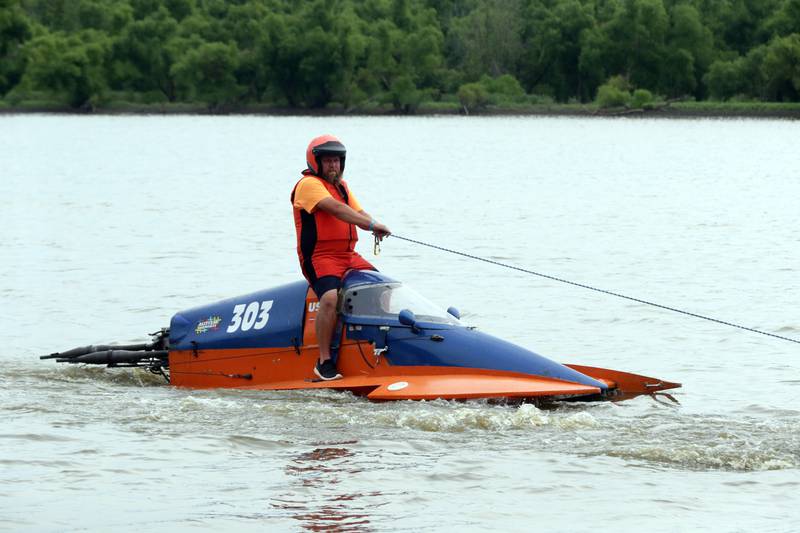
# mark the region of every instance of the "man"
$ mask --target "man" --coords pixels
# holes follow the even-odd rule
[[[297,249],[302,271],[319,300],[319,307],[316,319],[316,331],[320,353],[314,372],[322,380],[333,380],[342,378],[330,356],[330,346],[337,320],[336,309],[338,294],[344,276],[348,270],[377,270],[354,250],[358,236],[355,227],[370,231],[379,239],[391,234],[389,229],[376,221],[364,211],[342,178],[345,164],[346,151],[344,145],[333,135],[323,135],[312,140],[307,148],[306,157],[308,168],[302,172],[303,176],[294,187],[291,197],[297,236]]]

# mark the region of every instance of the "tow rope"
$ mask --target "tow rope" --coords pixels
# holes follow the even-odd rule
[[[391,237],[450,253],[503,267],[560,282],[621,298],[697,318],[771,337],[800,344],[800,340],[767,332],[707,316],[633,297],[550,275],[503,263],[428,243],[393,234]]]

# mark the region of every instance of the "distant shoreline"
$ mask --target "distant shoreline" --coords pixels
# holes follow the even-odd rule
[[[510,106],[506,107],[492,106],[467,113],[460,106],[450,103],[443,105],[438,103],[422,104],[413,113],[403,113],[388,107],[377,107],[348,109],[340,108],[310,109],[277,107],[265,105],[247,105],[211,110],[204,104],[144,104],[119,102],[89,110],[75,109],[61,105],[43,102],[13,106],[0,101],[0,115],[23,114],[55,114],[108,116],[143,115],[205,115],[209,116],[242,115],[271,116],[416,116],[420,117],[441,116],[520,116],[612,118],[739,118],[800,119],[800,103],[746,102],[677,102],[648,109],[600,109],[591,104],[549,104]]]

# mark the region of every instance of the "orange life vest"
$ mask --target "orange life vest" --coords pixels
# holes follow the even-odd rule
[[[319,208],[313,213],[309,213],[303,209],[293,208],[297,239],[297,251],[302,263],[310,260],[312,256],[323,254],[341,254],[353,251],[358,237],[357,231],[354,225],[343,221]],[[339,187],[317,176],[309,174],[300,179],[292,190],[291,199],[293,205],[297,186],[302,179],[308,178],[317,179],[323,184],[334,199],[349,206],[349,189],[345,181],[340,181]]]

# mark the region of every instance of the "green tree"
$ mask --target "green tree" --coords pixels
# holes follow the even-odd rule
[[[767,92],[767,80],[763,65],[767,55],[767,45],[763,45],[753,48],[745,57],[740,57],[730,60],[718,60],[711,65],[708,72],[704,77],[704,82],[708,87],[711,97],[720,100],[726,100],[735,96],[742,96],[754,99],[765,99]]]
[[[407,112],[411,107],[415,107],[422,96],[440,92],[451,83],[443,59],[442,50],[444,38],[439,29],[434,10],[428,9],[402,9],[403,3],[394,3],[389,6],[372,3],[368,17],[359,32],[359,52],[354,56],[355,86],[361,91],[393,105],[398,110]],[[405,31],[395,24],[394,19],[402,20]],[[388,7],[392,7],[388,19],[383,13]],[[349,65],[344,72],[351,70]]]
[[[762,68],[766,82],[767,95],[769,99],[780,101],[800,101],[800,33],[795,33],[785,37],[777,37],[768,45]]]
[[[660,86],[668,96],[679,96],[693,93],[699,97],[703,96],[703,86],[699,83],[703,75],[708,69],[713,58],[713,36],[710,30],[702,23],[699,11],[693,5],[682,3],[673,7],[670,13],[670,25],[667,37],[667,48],[662,69]]]
[[[360,86],[369,93],[373,94],[390,89],[393,78],[402,74],[400,58],[397,52],[401,47],[402,34],[394,24],[387,20],[377,20],[370,29],[367,35],[368,42],[365,51],[365,56],[363,64],[359,66],[358,80]]]
[[[764,100],[767,99],[767,83],[766,74],[763,68],[768,49],[766,45],[759,45],[749,50],[747,54],[742,60],[741,65],[743,78],[746,80],[746,88],[744,94],[752,98]]]
[[[457,96],[462,106],[467,113],[484,108],[489,104],[489,94],[485,87],[481,84],[476,82],[471,83],[463,84],[458,90]]]
[[[618,75],[612,77],[605,83],[598,88],[596,99],[596,104],[602,109],[608,108],[627,107],[631,100],[630,86],[626,79]]]
[[[178,27],[177,21],[171,17],[167,9],[161,8],[154,12],[127,25],[114,44],[112,66],[112,85],[117,89],[126,89],[144,93],[151,92],[160,92],[167,101],[174,101],[176,97],[174,81],[170,70],[175,60],[168,44],[175,34]]]
[[[128,0],[134,11],[135,18],[138,20],[143,19],[151,15],[157,11],[162,7],[163,3],[161,0]],[[59,2],[63,0],[55,0]]]
[[[649,91],[645,89],[637,89],[632,92],[630,103],[630,107],[637,109],[644,109],[652,106],[654,99],[653,94]]]
[[[624,0],[621,8],[617,10],[607,27],[611,45],[608,56],[624,69],[616,72],[626,76],[636,87],[657,87],[660,67],[664,52],[664,43],[668,26],[668,18],[662,0]]]
[[[405,113],[413,112],[418,106],[422,98],[422,93],[417,88],[415,84],[409,75],[404,75],[394,79],[390,91],[392,103],[394,108]]]
[[[611,75],[621,74],[635,86],[645,88],[658,88],[665,54],[665,42],[668,26],[668,16],[661,0],[622,0],[607,4],[608,13],[602,14],[604,22],[584,32],[579,67],[585,77],[590,89],[594,89],[600,81]]]
[[[71,8],[70,13],[75,19],[71,25],[78,28],[102,30],[111,35],[117,34],[133,20],[133,10],[126,2],[117,2],[106,0],[75,0],[69,4]]]
[[[276,46],[274,68],[275,82],[291,106],[324,107],[332,100],[334,94],[343,82],[340,44],[335,35],[324,31],[320,26],[299,34],[290,30],[285,38],[279,40]]]
[[[522,102],[525,98],[525,92],[518,80],[513,76],[509,74],[505,74],[494,78],[484,74],[476,84],[466,84],[461,87],[466,87],[465,92],[459,92],[462,105],[468,109],[477,109],[483,107],[487,104],[496,105],[505,105]],[[474,85],[478,85],[477,89]]]
[[[419,86],[435,86],[441,82],[440,77],[444,62],[442,51],[444,39],[443,35],[433,20],[417,21],[418,26],[402,40],[401,63],[406,71],[412,78],[415,84]]]
[[[800,31],[800,0],[784,0],[780,7],[764,21],[763,33],[770,37],[775,36],[786,36]]]
[[[73,31],[77,29],[77,25],[75,9],[75,4],[67,0],[26,0],[24,5],[26,10],[31,18],[44,26],[51,31],[66,30]]]
[[[670,96],[800,100],[795,82],[796,35],[800,34],[800,0],[307,0],[300,2],[289,0],[0,0],[0,94],[22,94],[31,90],[47,90],[79,106],[92,107],[109,90],[143,102],[191,99],[206,102],[213,108],[239,102],[266,102],[293,107],[388,105],[401,112],[412,112],[426,99],[458,97],[467,110],[530,99],[521,90],[564,101],[600,98],[599,88],[618,75],[632,86],[624,90],[611,85],[602,90],[602,101],[620,101],[620,91],[633,99],[626,105],[648,100],[642,91]]]
[[[747,83],[743,76],[742,59],[731,61],[717,61],[712,64],[703,79],[712,98],[724,101],[736,95],[745,93],[747,87]]]
[[[776,11],[778,5],[782,0],[693,0],[692,3],[698,8],[705,23],[713,33],[716,47],[718,51],[725,52],[731,51],[741,56],[746,55],[750,49],[766,42],[770,38],[762,31],[762,21]]]
[[[28,65],[25,75],[34,87],[44,91],[51,91],[62,97],[74,108],[93,108],[103,97],[108,88],[106,66],[111,54],[111,40],[105,33],[94,30],[84,30],[70,35],[62,32],[48,33],[38,36],[27,43],[25,47]]]
[[[101,0],[24,0],[25,7],[32,17],[44,25],[51,31],[62,31],[73,33],[82,29],[95,29],[104,31],[110,34],[118,33],[132,18],[134,11],[127,1]]]
[[[379,74],[361,67],[366,59],[368,46],[362,33],[362,24],[352,8],[347,7],[343,9],[329,2],[316,1],[306,4],[291,13],[280,15],[281,25],[271,28],[269,42],[263,45],[261,49],[271,57],[269,66],[271,82],[276,95],[291,106],[319,108],[336,101],[348,105],[361,98],[362,91],[355,89],[358,81],[368,83]],[[383,89],[388,91],[392,80],[389,76]],[[383,25],[396,29],[391,22],[383,21]]]
[[[591,6],[582,4],[576,0],[563,0],[555,3],[542,0],[531,1],[526,10],[522,35],[524,50],[520,59],[519,78],[529,92],[552,93],[559,101],[567,101],[570,97],[591,98],[583,90],[583,78],[578,71],[581,52],[581,34],[595,23]]]
[[[478,3],[478,7],[465,16],[453,20],[448,38],[448,47],[451,58],[451,66],[464,70],[468,78],[477,79],[483,74],[493,76],[517,72],[517,64],[523,51],[522,32],[522,2],[518,0],[485,0]]]
[[[236,102],[241,92],[234,74],[238,66],[238,50],[234,43],[205,43],[186,51],[175,63],[170,70],[170,74],[174,76],[176,87],[180,95],[186,100],[198,100],[207,104],[211,110],[219,110],[225,106]]]
[[[165,0],[164,4],[172,17],[180,22],[186,17],[192,14],[195,8],[195,4],[194,0]]]
[[[20,81],[25,68],[25,58],[23,52],[23,45],[31,36],[30,22],[22,10],[17,0],[0,0],[0,96],[5,94]]]
[[[600,25],[596,25],[583,32],[581,36],[581,49],[578,62],[579,75],[582,81],[582,86],[579,95],[581,100],[590,99],[594,96],[598,88],[608,76],[609,64],[607,56],[612,47],[609,36]],[[614,71],[623,69],[618,62]]]

